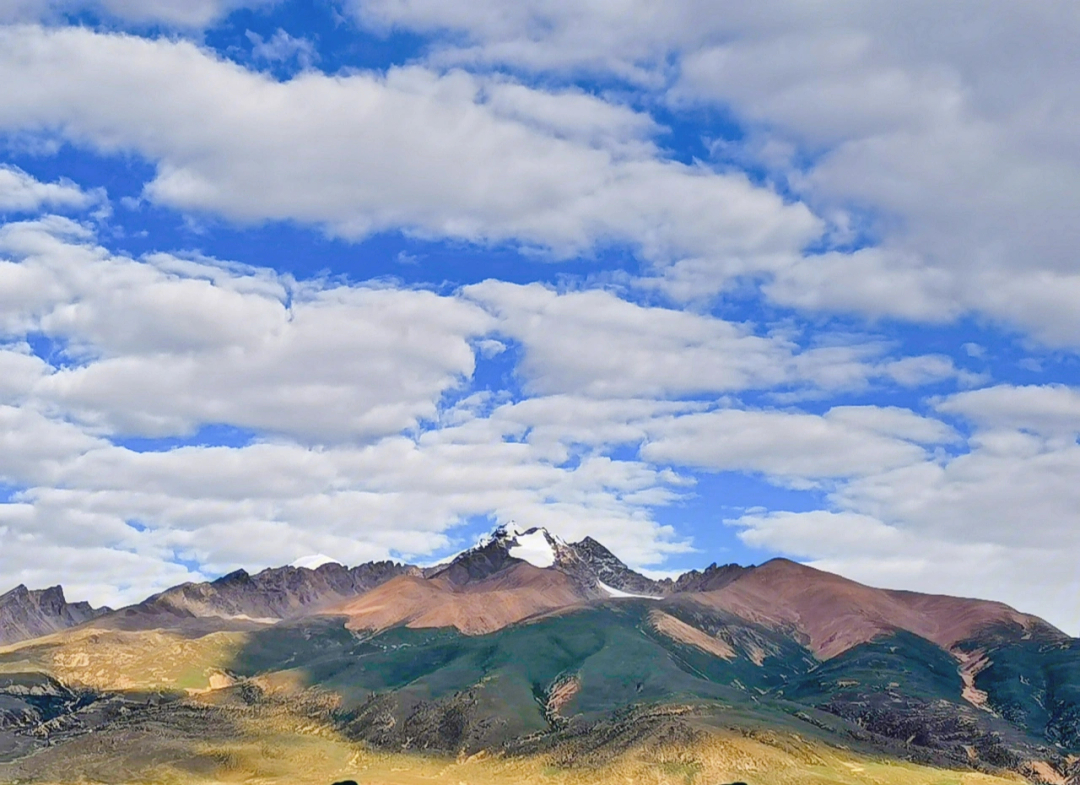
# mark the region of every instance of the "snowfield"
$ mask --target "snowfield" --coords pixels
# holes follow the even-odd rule
[[[508,549],[508,553],[511,557],[522,560],[541,568],[547,568],[554,565],[556,558],[555,552],[548,540],[544,530],[538,528],[535,532],[525,534],[514,532],[515,544]]]

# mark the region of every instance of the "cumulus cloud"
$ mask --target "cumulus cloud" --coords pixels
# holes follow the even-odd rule
[[[433,62],[522,69],[572,80],[582,73],[613,75],[661,95],[676,109],[710,104],[731,112],[744,129],[741,141],[718,140],[713,148],[721,161],[764,167],[832,223],[830,234],[845,247],[856,237],[873,246],[854,253],[831,251],[777,265],[766,293],[780,303],[805,309],[938,323],[975,311],[1020,328],[1049,345],[1076,347],[1080,331],[1075,304],[1080,282],[1073,251],[1080,243],[1080,149],[1075,132],[1080,106],[1074,86],[1080,75],[1073,51],[1079,23],[1065,0],[1039,5],[998,2],[945,6],[928,2],[804,3],[780,0],[756,3],[634,0],[436,2],[432,0],[353,0],[351,7],[360,23],[376,29],[399,28],[431,33],[451,32],[432,53]],[[733,276],[731,266],[689,252],[651,282],[677,298],[693,301],[723,290]]]
[[[947,358],[936,355],[890,358],[881,344],[867,341],[802,349],[784,334],[757,334],[753,326],[677,309],[644,306],[629,301],[608,290],[592,289],[559,293],[540,284],[520,285],[492,280],[463,288],[466,297],[484,306],[497,318],[499,331],[522,344],[525,353],[518,369],[531,393],[573,393],[601,397],[672,397],[778,388],[859,389],[877,379],[912,387],[949,379],[972,379]]]
[[[272,63],[286,62],[295,59],[300,68],[310,68],[318,59],[318,53],[313,43],[307,39],[291,36],[284,30],[279,28],[273,35],[266,39],[251,30],[247,31],[246,36],[252,44],[252,57],[257,60]]]
[[[719,173],[704,166],[664,160],[647,138],[654,125],[649,119],[580,92],[547,92],[459,71],[441,73],[417,66],[336,76],[305,72],[283,84],[184,42],[99,34],[87,30],[20,27],[0,31],[0,127],[10,132],[51,128],[68,140],[105,152],[133,151],[157,164],[157,175],[144,191],[150,200],[182,210],[211,212],[237,221],[294,220],[318,224],[334,234],[353,239],[387,229],[480,242],[510,242],[545,248],[558,255],[585,253],[608,243],[629,246],[659,264],[686,254],[709,257],[735,274],[775,266],[817,235],[821,224],[802,204],[788,202],[739,173]]]
[[[200,425],[221,423],[314,441],[362,440],[395,433],[436,415],[439,398],[471,375],[476,361],[469,340],[487,331],[491,318],[476,306],[429,292],[376,287],[300,284],[266,270],[230,269],[160,254],[139,262],[110,254],[68,220],[54,219],[6,225],[0,231],[0,247],[19,261],[0,261],[0,302],[4,315],[1,325],[13,340],[37,332],[61,345],[69,363],[41,374],[32,384],[36,397],[101,433],[154,436],[193,433]]]
[[[1073,438],[1080,433],[1080,391],[1063,384],[1025,386],[1001,385],[965,392],[942,399],[935,405],[938,411],[968,419],[987,429],[1007,428],[1030,431],[1046,436],[1060,435]]]
[[[104,200],[104,194],[100,192],[87,192],[71,181],[63,180],[52,183],[43,183],[17,167],[0,163],[0,213],[33,213],[45,208],[52,210],[84,210]]]
[[[754,471],[806,488],[813,480],[878,474],[889,468],[919,463],[928,456],[923,446],[953,441],[956,435],[942,423],[899,408],[867,407],[835,407],[821,416],[796,412],[727,409],[686,415],[656,427],[641,452],[646,459],[661,463],[696,466],[715,471]]]

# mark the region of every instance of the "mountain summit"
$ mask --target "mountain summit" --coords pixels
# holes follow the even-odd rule
[[[476,546],[459,554],[448,563],[425,570],[425,577],[444,576],[456,586],[487,577],[515,563],[526,563],[541,569],[554,569],[572,577],[583,597],[589,599],[627,594],[660,597],[674,590],[672,581],[654,581],[632,570],[605,547],[589,536],[577,543],[568,543],[540,526],[523,530],[508,526],[500,526],[479,540]]]

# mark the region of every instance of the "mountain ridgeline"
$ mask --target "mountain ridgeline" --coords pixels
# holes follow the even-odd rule
[[[92,772],[100,744],[132,766],[211,766],[195,751],[208,736],[240,733],[229,719],[257,712],[287,712],[367,748],[455,755],[483,752],[514,756],[542,754],[568,765],[604,764],[640,745],[692,745],[723,732],[788,734],[838,750],[956,769],[1008,772],[1055,785],[1080,782],[1080,643],[1042,620],[999,603],[872,588],[780,558],[755,567],[716,566],[660,581],[638,574],[592,537],[570,544],[542,530],[498,529],[475,547],[434,568],[379,562],[349,568],[336,564],[233,573],[212,582],[180,585],[117,612],[64,601],[60,588],[33,593],[20,586],[0,599],[0,719],[0,781],[56,780],[73,766]],[[84,742],[92,729],[97,748]]]

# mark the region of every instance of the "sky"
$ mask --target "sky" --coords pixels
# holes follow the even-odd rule
[[[432,564],[499,524],[542,526],[571,541],[590,534],[647,575],[785,556],[877,586],[998,599],[1080,634],[1080,91],[1080,8],[1074,2],[779,0],[0,0],[0,587],[64,585],[69,598],[121,606],[173,585],[320,556],[351,564],[385,558]]]

